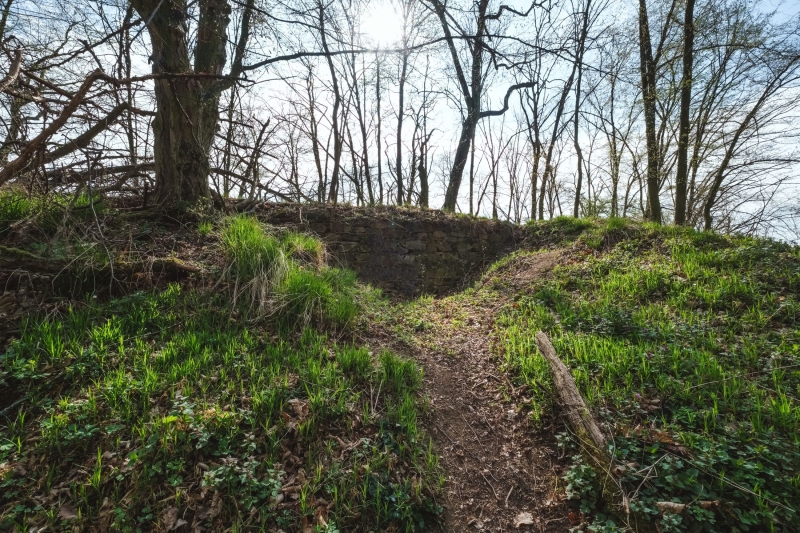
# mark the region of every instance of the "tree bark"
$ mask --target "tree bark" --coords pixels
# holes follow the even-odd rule
[[[325,15],[323,2],[318,2],[319,18],[319,28],[323,49],[326,55],[327,62],[331,78],[334,95],[334,105],[332,111],[332,131],[334,143],[333,165],[330,184],[329,188],[328,201],[336,205],[338,198],[340,164],[343,142],[343,133],[339,128],[339,111],[341,107],[341,95],[338,82],[338,76],[335,69],[327,40],[327,35],[325,27]]]
[[[535,336],[537,347],[549,364],[560,403],[564,409],[569,424],[582,442],[593,449],[593,455],[597,454],[604,458],[605,464],[611,464],[606,449],[607,440],[597,425],[578,389],[568,367],[559,358],[547,335],[540,331]]]
[[[660,224],[662,220],[660,198],[659,151],[656,134],[656,65],[653,56],[646,0],[639,0],[639,36],[640,68],[646,135],[647,157],[647,178],[648,218],[652,221]]]
[[[579,218],[580,203],[580,199],[583,177],[583,154],[580,145],[579,136],[580,101],[583,66],[583,60],[585,49],[585,42],[588,34],[589,18],[589,14],[591,6],[591,0],[587,0],[582,22],[576,56],[577,72],[575,95],[574,124],[574,145],[578,161],[577,164],[577,181],[573,212],[575,218]]]
[[[432,0],[437,15],[440,21],[457,75],[463,99],[466,105],[466,116],[463,120],[458,144],[446,191],[444,203],[442,209],[451,212],[455,211],[459,192],[464,170],[468,159],[470,145],[475,133],[475,129],[480,116],[480,105],[483,88],[483,68],[484,36],[486,29],[486,14],[488,7],[488,0],[479,0],[477,7],[477,27],[474,41],[471,46],[471,67],[469,84],[462,68],[447,18],[445,6],[438,0]]]
[[[209,198],[209,154],[217,124],[219,112],[219,92],[212,89],[217,80],[210,78],[203,79],[182,76],[155,79],[156,116],[152,124],[156,182],[153,199],[162,206],[184,203],[190,204]],[[193,65],[190,60],[187,18],[188,6],[185,0],[178,0],[166,5],[155,0],[131,0],[131,4],[141,18],[147,20],[152,48],[153,73],[180,74],[192,72],[221,76],[226,60],[226,39],[231,9],[226,0],[209,0],[201,2]]]
[[[396,150],[396,162],[395,170],[397,191],[396,195],[397,205],[403,205],[404,201],[403,181],[402,172],[402,130],[404,114],[404,93],[407,73],[408,61],[408,54],[403,52],[401,62],[401,69],[398,90],[398,108]]]
[[[690,111],[693,71],[694,13],[695,0],[686,0],[683,35],[684,35],[683,52],[683,70],[681,84],[681,100],[676,178],[675,208],[674,221],[675,225],[683,225],[686,221],[688,170],[688,153],[690,122]]]
[[[376,61],[376,97],[377,129],[376,133],[377,149],[377,166],[378,196],[378,203],[383,205],[384,197],[382,175],[382,143],[381,100],[381,75],[380,65],[381,67],[380,57],[378,57]]]

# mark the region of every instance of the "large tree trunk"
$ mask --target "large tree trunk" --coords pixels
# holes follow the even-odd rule
[[[681,84],[681,100],[676,181],[675,208],[674,221],[676,225],[683,225],[686,220],[688,173],[688,153],[690,122],[690,110],[692,85],[694,26],[693,16],[695,0],[687,0],[685,8],[684,30],[683,69]]]
[[[177,203],[194,203],[208,198],[209,155],[219,115],[219,91],[213,87],[218,81],[226,62],[227,27],[231,10],[226,0],[206,0],[201,2],[193,65],[190,60],[186,19],[188,8],[186,0],[176,0],[167,6],[161,6],[157,0],[132,0],[131,4],[141,18],[149,21],[148,28],[153,52],[151,58],[154,74],[176,74],[155,80],[156,116],[153,122],[154,142],[155,183],[154,200],[161,205],[173,205]],[[189,72],[211,76],[190,77]]]
[[[450,175],[443,206],[443,210],[451,212],[455,211],[459,192],[463,174],[468,158],[472,139],[474,137],[477,120],[478,109],[471,108],[468,115],[463,122],[459,141]]]
[[[660,164],[659,149],[656,136],[656,63],[653,56],[647,8],[645,0],[639,0],[639,32],[640,66],[646,135],[647,157],[647,181],[648,217],[651,221],[661,224],[662,219],[659,193],[660,191]]]

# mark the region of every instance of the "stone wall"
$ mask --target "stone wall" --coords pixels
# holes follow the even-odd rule
[[[326,206],[282,204],[267,204],[259,207],[255,214],[262,220],[273,225],[314,233],[325,241],[334,262],[356,271],[360,279],[390,292],[406,295],[428,294],[443,294],[462,287],[479,276],[488,265],[518,247],[523,235],[522,227],[507,223],[446,214],[436,211],[391,207],[357,208],[349,206]]]

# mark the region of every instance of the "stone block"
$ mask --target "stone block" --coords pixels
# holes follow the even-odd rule
[[[353,251],[355,249],[360,245],[356,242],[350,241],[343,241],[345,242],[340,242],[335,245],[335,249],[347,252]]]
[[[411,241],[406,241],[403,245],[407,250],[416,252],[426,250],[426,244],[420,240],[413,240]]]

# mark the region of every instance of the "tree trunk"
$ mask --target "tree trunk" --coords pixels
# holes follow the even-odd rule
[[[425,156],[421,154],[419,162],[418,170],[420,178],[420,188],[419,203],[420,207],[427,208],[429,207],[429,190],[427,170],[425,166]]]
[[[377,156],[377,178],[379,191],[378,192],[378,203],[383,204],[384,199],[382,175],[382,157],[381,104],[381,96],[380,57],[378,57],[376,61],[376,102],[377,122],[376,126]]]
[[[307,82],[307,92],[309,99],[309,123],[312,148],[312,152],[318,176],[317,201],[321,203],[325,201],[326,195],[326,182],[321,160],[320,149],[320,141],[318,135],[319,130],[315,112],[316,101],[313,84],[313,74],[309,66]]]
[[[5,141],[0,146],[0,166],[5,167],[8,162],[9,156],[18,146],[24,118],[22,112],[22,107],[25,102],[20,98],[15,96],[11,96],[10,109],[9,124]]]
[[[471,147],[470,152],[470,164],[469,187],[469,214],[474,216],[474,202],[473,204],[474,196],[474,160],[475,154],[474,135],[470,143]]]
[[[404,201],[404,197],[402,171],[402,130],[404,114],[404,92],[407,73],[408,59],[408,53],[403,53],[402,57],[401,70],[398,89],[398,109],[396,149],[396,161],[395,165],[397,193],[396,195],[397,205],[403,205]]]
[[[638,18],[639,34],[640,70],[646,134],[647,158],[647,174],[646,178],[648,207],[647,215],[650,220],[659,224],[663,221],[660,200],[660,152],[657,140],[656,125],[656,73],[657,61],[654,57],[650,36],[650,31],[646,0],[639,0],[639,14]],[[659,46],[657,56],[661,53],[665,39],[666,29],[675,6],[673,0]]]
[[[580,199],[583,177],[583,154],[580,145],[579,134],[580,101],[583,63],[583,59],[585,48],[585,41],[587,37],[589,21],[589,13],[591,6],[591,0],[587,0],[586,6],[583,16],[583,20],[576,54],[577,74],[575,98],[574,123],[574,145],[577,157],[577,181],[573,212],[575,218],[579,218]]]
[[[217,124],[219,112],[219,91],[212,89],[218,79],[178,76],[155,80],[156,115],[152,125],[156,182],[153,199],[161,205],[173,205],[179,203],[194,203],[208,198],[209,154]],[[151,40],[153,70],[155,74],[184,74],[192,72],[220,76],[226,62],[227,29],[231,9],[226,0],[201,1],[193,67],[190,60],[186,19],[188,8],[186,0],[177,0],[165,7],[155,0],[132,0],[131,4],[141,19],[149,20],[148,29]]]
[[[683,54],[683,70],[681,84],[681,100],[676,179],[675,208],[674,221],[676,225],[683,225],[686,221],[688,170],[688,153],[690,122],[690,111],[692,84],[694,27],[694,19],[693,15],[695,0],[687,0],[685,8]]]
[[[368,196],[369,205],[374,205],[375,202],[369,160],[369,150],[367,126],[365,121],[367,94],[366,85],[366,77],[363,78],[363,109],[358,87],[358,82],[355,70],[355,59],[354,55],[352,59],[353,65],[354,82],[356,105],[361,135],[362,149],[362,159],[364,170],[364,179],[366,183]],[[363,69],[363,57],[362,55],[362,71]]]
[[[610,459],[606,450],[607,439],[600,430],[578,389],[569,369],[559,358],[547,335],[540,331],[535,334],[535,341],[540,352],[548,362],[559,399],[559,403],[563,406],[569,424],[581,442],[589,447],[593,455],[602,457],[605,464],[610,464]]]
[[[475,40],[471,46],[471,62],[470,79],[468,85],[450,30],[444,6],[439,0],[434,0],[434,7],[443,29],[459,82],[463,98],[468,112],[462,123],[461,133],[449,179],[442,210],[451,212],[455,211],[462,178],[469,154],[470,145],[475,133],[475,129],[480,116],[481,99],[483,91],[483,66],[484,38],[486,31],[486,12],[488,8],[489,0],[479,0],[477,7],[477,26]]]
[[[7,0],[3,8],[3,12],[0,18],[0,41],[4,40],[5,29],[9,13],[14,0]]]
[[[327,35],[325,27],[325,16],[323,2],[318,2],[319,18],[319,28],[323,50],[325,51],[328,66],[331,77],[332,87],[334,94],[334,105],[332,111],[332,132],[334,143],[333,165],[329,190],[328,201],[336,205],[338,198],[340,165],[343,142],[342,133],[339,128],[339,113],[341,106],[341,95],[338,82],[338,76],[334,66],[327,40]]]
[[[464,169],[468,159],[471,140],[475,133],[477,118],[477,110],[470,109],[469,113],[462,124],[461,132],[452,168],[450,174],[448,185],[443,206],[444,211],[454,212],[456,207],[457,200]]]

